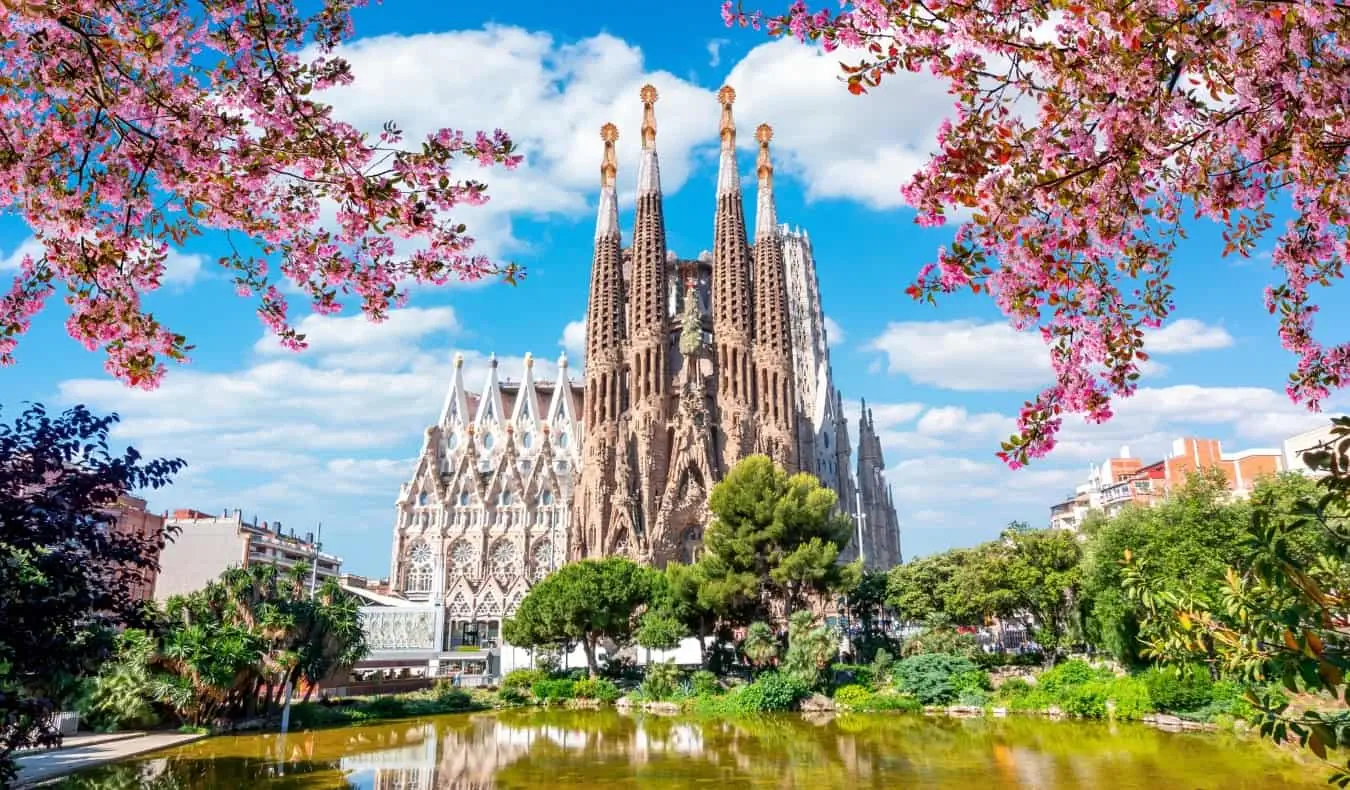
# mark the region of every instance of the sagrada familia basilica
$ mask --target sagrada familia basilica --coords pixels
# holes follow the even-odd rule
[[[496,644],[502,619],[510,615],[531,585],[567,560],[620,555],[657,566],[697,560],[709,514],[708,492],[740,458],[763,452],[790,471],[808,471],[837,493],[841,510],[854,516],[857,530],[845,556],[880,570],[900,562],[899,523],[884,472],[881,444],[865,404],[859,421],[856,465],[840,393],[833,383],[813,251],[808,234],[779,224],[775,208],[769,125],[756,128],[758,185],[753,234],[749,233],[737,160],[732,88],[721,88],[720,152],[712,251],[685,260],[667,248],[657,145],[656,90],[648,85],[640,93],[643,108],[634,228],[626,247],[619,227],[614,124],[602,127],[601,185],[586,323],[586,360],[580,382],[571,377],[567,357],[558,360],[556,380],[541,380],[528,354],[518,380],[505,381],[494,358],[480,387],[470,390],[459,358],[439,418],[428,430],[417,466],[398,497],[391,584],[406,601],[427,603],[440,650]],[[386,636],[374,634],[377,652]]]

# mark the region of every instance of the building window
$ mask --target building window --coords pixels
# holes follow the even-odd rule
[[[412,545],[408,555],[409,568],[405,588],[407,592],[429,592],[431,588],[432,576],[432,553],[430,548],[424,541],[417,541]]]
[[[494,577],[504,580],[518,574],[519,561],[516,546],[508,540],[500,540],[493,545],[490,555],[491,565],[491,572]]]
[[[447,440],[447,447],[452,450],[456,449],[458,445],[458,433],[451,433]]]
[[[527,432],[523,434],[521,441],[524,448],[528,449],[532,447],[533,441],[533,436],[532,432]]]
[[[542,505],[548,506],[552,504],[553,500],[553,494],[549,491],[544,491],[541,495],[540,501]]]
[[[486,433],[482,441],[484,449],[491,450],[494,444],[494,439],[492,433]]]
[[[568,434],[565,430],[558,433],[558,443],[559,447],[564,448],[568,446]]]
[[[426,493],[421,493],[418,497],[418,504],[423,506],[427,504],[428,497]]]
[[[462,492],[459,496],[459,505],[465,506],[469,505],[470,499],[470,495],[466,492]]]

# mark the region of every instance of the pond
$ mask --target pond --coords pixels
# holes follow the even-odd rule
[[[236,790],[243,788],[358,788],[362,790],[429,790],[433,788],[697,787],[854,788],[865,787],[1095,789],[1309,788],[1326,786],[1324,770],[1259,742],[1206,733],[1166,733],[1142,725],[1047,721],[1033,718],[950,719],[901,714],[850,715],[815,719],[787,715],[740,721],[631,716],[612,711],[509,711],[448,716],[323,731],[216,738],[69,777],[56,787],[73,789]]]

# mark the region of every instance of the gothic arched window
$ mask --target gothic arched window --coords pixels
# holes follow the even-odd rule
[[[432,550],[424,541],[415,541],[409,550],[408,557],[408,569],[405,586],[406,592],[430,592],[432,579]]]
[[[470,501],[470,495],[466,492],[462,492],[459,496],[459,505],[464,506],[469,505]]]
[[[553,558],[553,551],[551,542],[547,540],[541,540],[535,543],[531,556],[531,568],[530,577],[532,581],[537,582],[543,579],[552,570]]]
[[[418,499],[418,505],[427,505],[428,495],[424,492],[419,494]]]
[[[476,554],[471,544],[467,540],[459,539],[452,543],[449,554],[452,574],[467,576],[472,578],[476,575],[474,571],[475,559]]]
[[[515,544],[504,539],[496,542],[492,547],[490,553],[490,568],[492,575],[500,580],[506,579],[519,574],[519,557]]]

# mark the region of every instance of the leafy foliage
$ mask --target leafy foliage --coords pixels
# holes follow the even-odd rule
[[[712,490],[709,505],[714,517],[705,534],[705,556],[700,560],[705,587],[699,598],[730,622],[744,623],[768,613],[770,600],[778,600],[788,612],[799,608],[808,594],[820,594],[856,584],[861,565],[842,566],[835,560],[851,538],[852,519],[836,512],[837,496],[809,474],[789,475],[765,456],[755,455],[741,460]]]
[[[658,573],[624,558],[615,557],[602,560],[587,560],[565,565],[534,586],[522,601],[514,617],[506,620],[503,626],[503,638],[511,644],[523,647],[565,647],[580,643],[586,655],[588,667],[593,678],[600,673],[595,650],[600,639],[611,639],[620,644],[630,642],[639,626],[641,614],[652,599]]]
[[[13,776],[12,752],[18,748],[60,743],[51,719],[77,679],[92,673],[115,652],[114,632],[121,627],[147,624],[151,615],[133,596],[144,572],[155,567],[159,536],[148,538],[114,529],[116,500],[127,492],[164,486],[185,464],[180,460],[144,460],[133,448],[115,456],[108,448],[108,434],[117,417],[96,417],[80,405],[53,417],[37,404],[25,409],[12,424],[0,423],[0,723],[0,785]]]
[[[937,654],[923,654],[904,659],[896,664],[894,672],[898,687],[904,692],[913,695],[922,705],[944,705],[957,701],[964,693],[987,690],[989,686],[988,676],[968,659],[961,656]]]
[[[1321,759],[1327,759],[1329,750],[1350,745],[1350,716],[1343,711],[1306,710],[1294,715],[1286,699],[1259,688],[1275,680],[1291,692],[1303,691],[1350,703],[1350,689],[1344,681],[1350,666],[1350,636],[1343,627],[1350,617],[1350,530],[1344,517],[1350,496],[1350,418],[1334,419],[1329,441],[1303,455],[1310,468],[1327,473],[1319,483],[1324,492],[1316,502],[1282,499],[1269,490],[1254,495],[1249,522],[1235,542],[1236,559],[1225,574],[1222,586],[1213,596],[1170,585],[1148,558],[1124,551],[1121,571],[1131,600],[1143,608],[1147,655],[1182,665],[1200,661],[1253,687],[1247,698],[1257,711],[1261,733],[1281,742],[1291,734]],[[1309,556],[1299,534],[1315,530],[1326,536],[1323,551]],[[1332,777],[1338,786],[1350,786],[1349,764]]]

